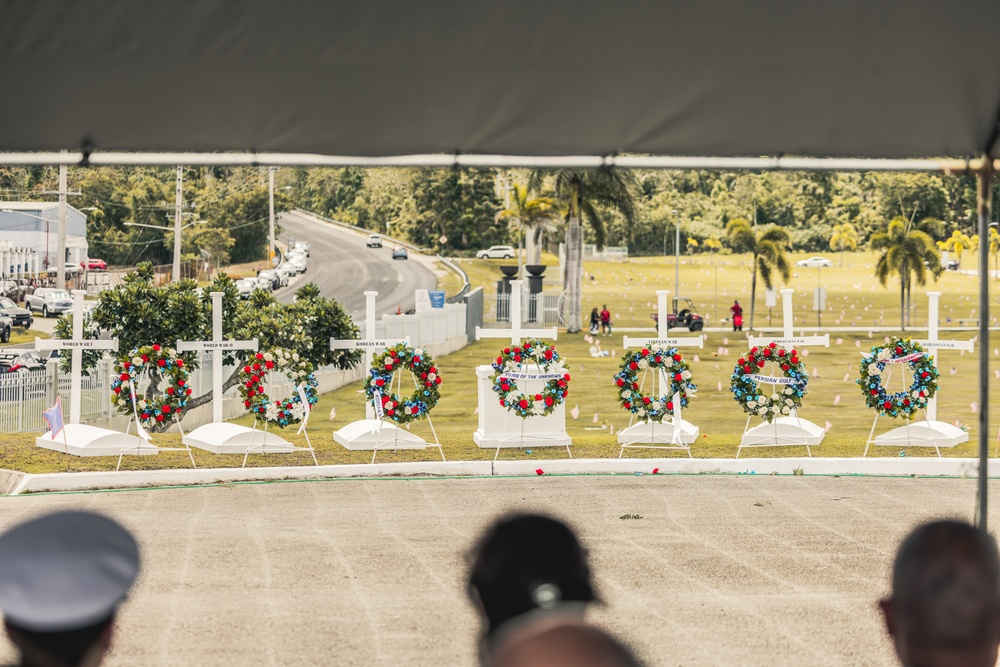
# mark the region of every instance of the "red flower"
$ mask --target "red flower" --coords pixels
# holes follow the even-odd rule
[[[553,356],[553,354],[551,350],[546,350],[544,355],[547,360],[551,360]]]
[[[114,389],[114,393],[119,394],[120,394],[121,390],[121,388],[119,387],[115,387]]]
[[[921,373],[921,378],[923,379],[927,379],[925,378],[929,377],[929,373],[925,371]]]
[[[790,359],[793,364],[798,364],[799,362],[799,358],[796,356],[792,356],[791,359]]]
[[[424,372],[422,373],[421,373],[419,377],[422,379],[426,379],[428,375],[428,373]]]
[[[163,367],[165,367],[166,363],[166,361],[162,359],[161,359],[157,361],[157,365],[162,368]]]
[[[742,357],[737,361],[738,365],[743,366],[746,364],[746,360]]]
[[[776,343],[774,342],[770,342],[768,346],[768,347],[773,349],[774,348],[776,347]]]
[[[790,366],[786,364],[782,364],[781,367],[783,371],[787,371],[790,370]]]
[[[435,377],[435,384],[439,385],[443,382],[442,381],[441,377],[437,377],[436,379]]]
[[[437,373],[437,369],[435,367],[431,367],[429,370],[430,373]]]
[[[636,362],[632,362],[629,364],[629,368],[632,370],[637,370],[638,367]]]
[[[753,371],[752,367],[748,365],[746,365],[742,369],[745,374],[751,374]]]
[[[642,348],[640,353],[642,356],[646,356],[649,354],[649,350],[646,348]]]
[[[911,402],[910,401],[908,398],[906,399],[904,399],[903,404],[905,406],[909,406]]]
[[[386,361],[385,364],[385,369],[388,370],[392,370],[393,366],[393,363],[390,361]]]
[[[255,354],[255,358],[258,360],[262,360],[264,358],[262,353],[259,352]]]
[[[902,348],[898,346],[895,349],[896,356],[897,355],[901,355],[903,352]]]
[[[120,377],[120,380],[124,382],[125,380],[126,382],[129,378],[130,377],[128,373],[122,373]]]
[[[758,348],[756,347],[752,347],[750,351],[751,354],[756,354],[758,350]]]
[[[519,362],[521,361],[521,357],[519,354],[515,354],[514,356],[514,360],[517,362]]]
[[[535,400],[542,400],[542,395],[540,394],[536,394],[535,396]]]
[[[765,364],[765,361],[761,360],[762,361],[758,361],[757,364],[758,368],[763,368]]]
[[[504,348],[503,353],[505,354],[509,354],[510,352],[510,348]]]
[[[680,374],[675,374],[674,379],[677,382],[681,382],[683,379],[682,375]]]
[[[273,369],[274,367],[274,363],[271,361],[266,361],[265,363],[265,367],[268,369]]]
[[[143,362],[147,362],[149,361],[149,357],[146,355],[141,355]]]
[[[883,403],[883,407],[887,410],[891,409],[892,405],[890,400],[889,402],[888,400]]]
[[[179,367],[183,367],[183,360],[179,358],[176,361],[177,366]]]
[[[251,371],[251,367],[248,365],[243,368],[245,373],[250,373]]]
[[[526,409],[527,408],[529,404],[527,400],[526,399],[522,399],[519,403],[519,407],[522,409]]]
[[[285,416],[283,411],[279,411],[277,415],[278,418],[281,419]]]
[[[631,403],[628,401],[626,401],[623,405],[624,408],[627,409],[631,409]]]
[[[161,349],[160,345],[156,344],[154,344],[153,346],[152,344],[152,349],[157,352],[161,350]]]
[[[172,395],[174,394],[174,388],[172,387],[167,387],[166,392],[167,394]]]
[[[258,375],[253,375],[250,380],[252,383],[256,383],[259,382],[260,379]]]
[[[680,354],[674,354],[673,356],[673,360],[678,362],[681,361],[682,358]]]
[[[780,357],[784,357],[786,353],[784,349],[782,349],[778,351],[778,356]]]
[[[545,405],[548,406],[552,406],[554,402],[551,396],[549,396],[545,398]]]
[[[384,386],[385,383],[383,379],[380,378],[375,380],[375,382],[376,386],[380,387]]]
[[[649,403],[650,405],[651,399],[648,397],[643,397],[642,399],[644,404],[648,405]]]
[[[538,476],[544,475],[544,473],[543,469],[539,468],[535,470],[536,475],[540,475]]]
[[[655,468],[652,470],[652,474],[654,474],[654,475],[659,473],[659,468]]]
[[[126,369],[130,368],[131,365],[130,362],[126,361],[125,363],[124,361],[123,367]]]
[[[193,391],[189,388],[185,391],[186,395],[190,395],[192,392]]]
[[[394,410],[390,408],[386,412],[386,414],[391,416],[394,415]]]
[[[672,411],[673,409],[673,405],[672,401],[668,401],[666,404],[666,409]]]
[[[251,406],[251,401],[247,400],[245,400],[244,403],[245,407],[248,408]]]
[[[876,389],[872,389],[870,393],[871,393],[872,396],[876,396],[878,395],[878,391]]]
[[[164,405],[161,411],[165,414],[169,414],[171,411],[171,409],[169,405]]]
[[[162,415],[158,415],[155,417],[156,421],[161,422],[164,420],[164,416],[161,414]]]
[[[502,365],[503,363],[502,357],[498,356],[496,360],[496,364],[498,365]]]
[[[632,383],[632,387],[634,390],[638,390],[639,387],[638,382],[634,382]]]
[[[623,379],[619,378],[617,378],[616,381],[616,383],[618,387],[622,387],[624,383]]]
[[[571,379],[569,374],[568,373],[564,375],[564,379],[567,383]]]

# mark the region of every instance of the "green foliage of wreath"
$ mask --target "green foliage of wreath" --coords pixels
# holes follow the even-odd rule
[[[505,348],[492,365],[495,372],[490,376],[494,391],[498,396],[501,406],[513,412],[524,419],[534,416],[550,415],[566,398],[571,375],[565,372],[562,358],[554,347],[538,339],[526,341],[520,345]],[[518,389],[518,380],[512,374],[531,372],[533,366],[540,375],[551,375],[540,392],[526,393]]]
[[[939,372],[931,356],[926,353],[920,344],[912,340],[893,337],[886,345],[872,347],[870,354],[862,359],[859,369],[860,376],[855,382],[861,387],[867,406],[880,414],[894,418],[913,419],[918,411],[926,408],[929,400],[934,397],[938,387]],[[888,392],[882,383],[882,373],[889,366],[907,366],[913,380],[907,389],[892,393]]]
[[[439,389],[442,379],[432,356],[424,350],[413,348],[403,343],[399,343],[379,354],[374,355],[364,386],[366,396],[369,401],[379,400],[384,416],[397,424],[404,424],[424,418],[437,404],[440,398]],[[416,386],[413,392],[403,399],[391,390],[394,373],[407,370],[413,374]]]
[[[115,366],[115,377],[111,385],[111,402],[120,414],[133,415],[132,390],[136,391],[135,412],[141,422],[162,422],[168,419],[179,419],[192,391],[189,385],[189,373],[183,359],[173,349],[154,344],[133,348],[129,354],[117,356]],[[145,376],[155,379],[166,380],[166,386],[153,397],[138,394],[136,383]]]
[[[803,397],[807,392],[808,374],[795,349],[788,350],[772,342],[764,346],[754,347],[747,353],[740,357],[731,377],[731,393],[746,413],[760,417],[770,423],[776,418],[788,415],[801,407]],[[769,364],[780,369],[780,375],[774,376],[788,382],[769,384],[761,379],[762,371]],[[767,385],[771,389],[763,389],[761,385]]]
[[[691,381],[692,374],[690,366],[674,346],[667,348],[656,345],[624,353],[618,374],[614,376],[613,380],[617,388],[619,402],[622,408],[643,419],[660,423],[665,416],[669,417],[675,407],[673,401],[675,396],[679,397],[681,408],[687,408],[690,397],[697,388]],[[669,387],[661,396],[648,396],[642,393],[638,375],[645,370],[662,371],[668,379]]]
[[[239,390],[245,407],[255,418],[281,428],[300,423],[317,400],[317,384],[312,363],[297,352],[284,348],[275,348],[270,350],[253,354],[245,363],[238,375]],[[293,389],[291,397],[280,399],[273,399],[264,391],[264,383],[268,374],[274,372],[283,373],[289,376],[294,387],[303,386],[309,405],[303,404],[297,390]]]

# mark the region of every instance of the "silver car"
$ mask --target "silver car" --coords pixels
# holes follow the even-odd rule
[[[65,289],[51,288],[41,288],[35,290],[35,293],[25,296],[25,307],[31,311],[37,311],[41,313],[43,317],[47,317],[64,313],[72,309],[72,299],[69,293]]]

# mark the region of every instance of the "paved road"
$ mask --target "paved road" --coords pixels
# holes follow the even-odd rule
[[[307,282],[314,282],[319,286],[323,295],[338,300],[349,314],[357,320],[364,319],[365,299],[363,292],[367,290],[378,290],[377,314],[394,313],[401,307],[404,312],[415,305],[414,289],[433,289],[437,283],[436,277],[428,267],[430,259],[411,252],[409,260],[391,260],[391,247],[386,246],[381,249],[368,249],[365,244],[365,236],[324,223],[318,223],[295,213],[287,212],[280,215],[280,224],[283,229],[282,237],[308,241],[310,245],[309,269],[296,283],[276,293],[278,300],[289,302],[298,286]]]

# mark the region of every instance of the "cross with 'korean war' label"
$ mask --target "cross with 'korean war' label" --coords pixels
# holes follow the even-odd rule
[[[400,343],[410,344],[409,337],[398,339],[376,339],[376,300],[378,295],[378,291],[365,291],[366,303],[365,331],[362,339],[340,340],[330,338],[330,350],[346,350],[363,349],[365,354],[365,366],[366,372],[370,369],[375,352],[386,349]],[[376,414],[376,409],[371,402],[366,402],[366,419],[381,418],[381,414]],[[381,411],[381,405],[377,410]]]
[[[212,351],[213,423],[223,422],[223,352],[227,350],[249,350],[256,351],[258,347],[258,340],[223,340],[223,302],[224,292],[211,292],[212,306],[212,341],[185,341],[177,340],[177,351]]]
[[[937,353],[943,350],[960,350],[970,352],[974,352],[975,340],[973,339],[966,341],[942,340],[938,337],[939,330],[938,321],[940,292],[928,292],[929,305],[928,314],[928,339],[915,341],[929,352],[934,352],[931,358],[934,366],[938,366]],[[936,411],[936,396],[928,401],[925,414],[928,421],[933,421],[937,420]]]
[[[510,325],[509,329],[483,329],[476,326],[476,339],[491,338],[509,338],[512,345],[519,345],[524,338],[546,338],[557,339],[557,331],[556,327],[545,329],[529,329],[523,328],[522,295],[523,280],[513,280],[511,284],[509,315]]]
[[[118,351],[118,339],[105,340],[84,338],[83,323],[84,318],[83,305],[84,290],[73,290],[73,296],[74,300],[72,314],[72,339],[55,339],[43,340],[36,338],[34,347],[38,351],[46,351],[67,349],[71,350],[71,376],[70,417],[68,423],[79,424],[81,411],[82,377],[82,357],[84,349]]]

